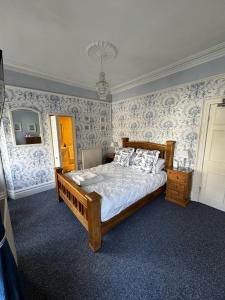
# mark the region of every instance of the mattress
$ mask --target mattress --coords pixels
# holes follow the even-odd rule
[[[137,169],[133,169],[131,166],[127,167],[123,167],[113,162],[112,163],[101,165],[89,169],[87,169],[96,174],[101,174],[104,178],[104,180],[97,183],[82,187],[87,193],[94,191],[101,195],[101,221],[103,222],[108,220],[122,211],[137,201],[141,198],[163,186],[166,182],[166,172],[162,171],[157,174],[146,174]],[[80,174],[84,171],[78,171],[74,172],[70,172],[65,175],[71,178],[74,173]]]

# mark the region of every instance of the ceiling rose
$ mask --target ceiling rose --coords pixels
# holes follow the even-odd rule
[[[87,55],[93,60],[97,62],[100,62],[105,63],[106,61],[110,61],[117,57],[118,52],[117,48],[112,43],[105,41],[98,41],[90,44],[86,49]]]

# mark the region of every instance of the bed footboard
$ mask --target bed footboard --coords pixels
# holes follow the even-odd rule
[[[89,246],[93,251],[97,251],[101,246],[101,211],[100,202],[101,196],[95,192],[87,193],[83,190],[70,179],[63,174],[63,168],[55,168],[56,189],[57,191],[59,201],[64,201],[73,213],[88,232],[89,242]]]

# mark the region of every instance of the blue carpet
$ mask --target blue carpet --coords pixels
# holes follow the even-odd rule
[[[55,191],[51,190],[22,199],[9,201],[10,210],[17,248],[19,266],[25,285],[28,299],[48,300],[67,299],[93,299],[103,300],[114,299],[183,299],[206,299],[214,300],[225,299],[225,213],[221,212],[198,203],[192,203],[185,209],[168,202],[160,197],[140,210],[134,215],[116,227],[103,237],[103,245],[100,251],[94,254],[88,247],[87,235],[85,230],[75,218],[65,204],[57,202]]]

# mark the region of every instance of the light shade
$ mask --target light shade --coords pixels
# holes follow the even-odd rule
[[[113,140],[110,145],[110,146],[114,148],[118,148],[119,146],[117,142],[113,142]]]
[[[98,95],[101,100],[106,100],[107,96],[110,92],[109,85],[105,78],[105,72],[103,72],[103,64],[112,60],[116,57],[118,53],[118,49],[111,43],[106,41],[98,41],[90,44],[86,49],[87,54],[90,58],[99,63],[100,63],[101,67],[99,76],[99,80],[96,84],[96,88],[97,92]]]
[[[96,88],[98,95],[101,100],[106,100],[107,96],[108,95],[110,90],[109,89],[109,84],[105,79],[105,72],[100,72],[99,76],[99,80],[96,84]]]

